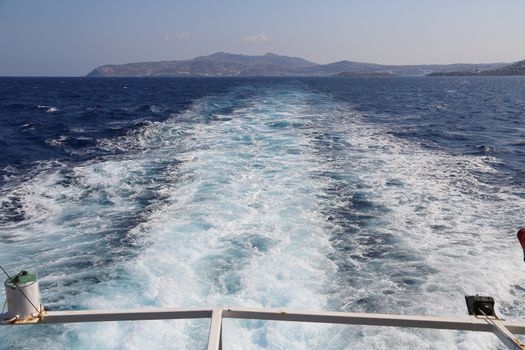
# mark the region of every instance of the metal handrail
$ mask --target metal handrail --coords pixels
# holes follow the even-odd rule
[[[11,324],[16,325],[38,323],[48,324],[82,322],[123,321],[159,320],[174,319],[194,319],[211,318],[210,330],[208,340],[208,350],[215,350],[222,349],[222,318],[228,318],[321,323],[418,328],[422,328],[484,332],[493,332],[509,349],[525,349],[525,346],[513,334],[525,334],[525,322],[509,321],[495,317],[479,316],[457,317],[442,317],[360,313],[321,311],[308,311],[283,309],[250,308],[236,307],[219,307],[215,308],[150,308],[105,310],[44,311],[39,318],[17,321]]]

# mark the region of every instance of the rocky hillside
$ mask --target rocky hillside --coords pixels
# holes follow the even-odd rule
[[[525,75],[525,60],[524,60],[511,64],[505,65],[501,67],[490,69],[481,70],[479,69],[465,70],[461,70],[449,72],[435,72],[428,75],[433,76],[494,76],[517,75]]]
[[[450,72],[462,70],[484,70],[498,68],[503,64],[480,64],[426,65],[385,65],[348,61],[341,61],[323,65],[311,62],[299,57],[291,57],[268,53],[264,55],[254,56],[219,52],[211,55],[198,57],[188,60],[132,63],[113,65],[105,65],[94,69],[86,76],[93,77],[152,77],[175,76],[304,76],[330,76],[343,72],[361,74],[379,73],[393,75],[421,76],[434,72]]]
[[[260,75],[267,76],[290,75],[301,74],[302,69],[318,65],[298,57],[291,57],[278,55],[270,53],[260,56],[252,56],[220,52],[207,56],[202,56],[189,60],[133,63],[117,65],[106,65],[96,68],[87,75],[91,77],[142,76],[142,77],[149,76],[157,77],[166,76],[256,76]]]

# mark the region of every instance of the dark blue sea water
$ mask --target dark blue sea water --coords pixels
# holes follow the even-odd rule
[[[423,77],[419,78],[168,78],[164,79],[0,78],[0,264],[13,273],[24,267],[39,273],[43,303],[49,309],[226,305],[438,315],[465,315],[464,294],[483,292],[495,296],[501,314],[510,319],[525,317],[525,266],[515,235],[525,216],[525,77]],[[334,349],[391,348],[393,338],[399,348],[498,348],[495,336],[454,332],[311,325],[226,320],[225,347],[235,349]],[[32,327],[0,329],[4,348],[36,347],[92,349],[206,348],[207,321],[162,321],[125,323]]]

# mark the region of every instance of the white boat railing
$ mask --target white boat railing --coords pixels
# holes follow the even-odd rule
[[[149,308],[108,310],[44,311],[32,318],[17,320],[3,324],[18,325],[23,325],[39,323],[46,324],[81,322],[130,321],[180,319],[196,319],[211,318],[210,329],[208,339],[208,350],[222,349],[222,318],[321,323],[376,326],[419,328],[484,332],[492,332],[510,349],[525,349],[525,345],[514,334],[525,334],[525,322],[509,321],[495,317],[487,316],[443,317],[360,313],[319,311],[305,311],[285,309],[248,308],[236,307],[218,307],[216,308]]]
[[[470,315],[479,315],[462,318],[359,313],[318,311],[318,312],[283,309],[264,309],[233,307],[199,308],[148,308],[113,310],[83,310],[61,311],[45,311],[41,304],[38,280],[36,274],[23,270],[12,278],[0,265],[1,270],[7,275],[8,279],[4,281],[6,296],[7,313],[0,315],[0,323],[6,325],[16,325],[40,323],[45,324],[80,322],[129,321],[180,319],[194,319],[211,318],[208,340],[208,350],[222,349],[222,318],[321,323],[378,326],[421,328],[485,332],[492,332],[510,349],[525,349],[525,346],[514,334],[525,334],[525,322],[506,321],[497,317],[494,308],[494,298],[478,295],[465,297]]]

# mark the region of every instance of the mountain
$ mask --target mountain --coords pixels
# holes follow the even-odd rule
[[[86,76],[93,77],[152,77],[175,76],[330,76],[344,72],[348,74],[380,74],[412,76],[419,76],[437,72],[449,72],[465,70],[477,71],[500,68],[505,64],[462,64],[440,65],[385,65],[350,61],[346,60],[323,65],[311,62],[299,57],[291,57],[268,53],[264,55],[247,55],[219,52],[206,56],[201,56],[188,60],[180,60],[153,62],[145,62],[99,66],[92,71]]]
[[[205,61],[209,61],[226,62],[230,61],[260,64],[268,64],[282,66],[288,66],[301,68],[306,67],[316,66],[317,64],[298,57],[293,57],[278,55],[270,52],[260,56],[254,56],[238,54],[234,54],[223,52],[219,52],[206,56],[201,56],[194,59],[194,60]]]
[[[434,72],[428,75],[433,76],[493,76],[516,75],[525,75],[525,59],[511,64],[501,66],[496,68],[488,69],[480,69],[460,70],[448,72]]]
[[[87,75],[91,77],[142,76],[228,76],[256,76],[301,75],[303,69],[310,67],[316,66],[317,64],[298,57],[293,57],[283,56],[271,53],[259,56],[253,56],[220,52],[205,56],[201,56],[190,60],[151,62],[133,63],[117,65],[106,65],[96,68]]]
[[[421,76],[436,72],[447,72],[466,69],[489,69],[498,67],[505,65],[500,63],[490,64],[461,64],[435,65],[385,65],[346,61],[337,62],[308,68],[305,70],[315,75],[331,75],[343,72],[360,73],[383,73],[392,75],[409,76]]]

